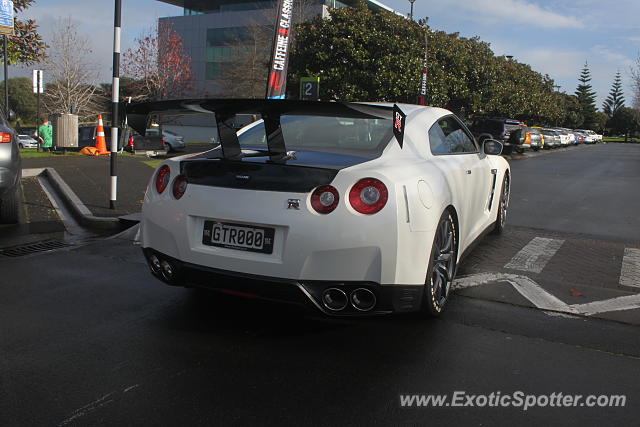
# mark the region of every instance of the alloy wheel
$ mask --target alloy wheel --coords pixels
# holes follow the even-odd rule
[[[503,227],[505,223],[509,204],[510,196],[510,180],[507,174],[505,179],[500,200],[500,226]]]
[[[453,221],[451,215],[447,215],[440,223],[437,232],[433,250],[432,267],[430,282],[430,291],[431,305],[436,312],[440,312],[446,303],[450,292],[452,282],[454,277],[456,264],[456,235],[455,226]]]

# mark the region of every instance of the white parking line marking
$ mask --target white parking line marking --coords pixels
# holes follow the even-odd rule
[[[530,301],[533,305],[542,310],[550,312],[573,314],[588,316],[603,313],[617,311],[631,310],[640,308],[640,294],[629,295],[598,301],[582,304],[574,304],[570,305],[562,301],[544,289],[533,280],[525,276],[505,273],[482,273],[456,279],[453,284],[453,289],[457,290],[480,286],[488,283],[497,282],[506,282],[510,284],[522,295]]]
[[[563,244],[564,240],[551,239],[547,238],[535,237],[506,264],[504,268],[540,273],[549,261],[555,254]]]
[[[625,248],[620,277],[619,281],[620,285],[635,287],[640,287],[640,249],[630,248]]]
[[[574,305],[572,306],[579,314],[590,315],[607,312],[628,310],[640,308],[640,294],[632,295],[624,296],[602,301],[596,301],[589,303],[578,305]]]
[[[512,274],[496,273],[484,273],[457,279],[454,283],[454,289],[462,289],[481,285],[492,282],[502,281],[510,283],[518,292],[538,308],[545,310],[572,313],[574,312],[569,305],[549,293],[541,287],[534,281],[525,276]]]

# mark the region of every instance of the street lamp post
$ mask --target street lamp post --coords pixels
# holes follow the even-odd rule
[[[410,11],[410,19],[413,20],[413,8],[414,2],[417,0],[409,0],[410,4],[411,4]]]

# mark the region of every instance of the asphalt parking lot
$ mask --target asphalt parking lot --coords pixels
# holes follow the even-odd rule
[[[513,180],[511,206],[505,235],[488,237],[460,264],[458,288],[444,316],[436,320],[407,316],[361,319],[327,319],[283,305],[222,296],[196,290],[166,287],[151,277],[131,233],[115,238],[92,237],[62,249],[26,256],[0,258],[0,425],[248,425],[388,425],[441,423],[507,425],[565,424],[569,425],[636,424],[640,411],[640,341],[638,337],[640,318],[639,282],[632,258],[640,246],[640,197],[640,144],[610,144],[579,147],[511,160]],[[474,394],[502,392],[626,395],[626,407],[516,408],[475,407],[407,408],[400,405],[400,394],[452,393],[459,390]],[[64,234],[44,198],[35,217],[42,227],[59,227],[51,232]]]

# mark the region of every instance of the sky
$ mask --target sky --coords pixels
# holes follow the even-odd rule
[[[574,93],[580,72],[586,61],[591,71],[592,84],[597,93],[597,104],[599,108],[609,92],[615,73],[621,71],[628,106],[631,102],[629,70],[640,53],[640,0],[416,0],[414,4],[414,18],[429,17],[429,24],[433,29],[449,32],[458,32],[465,37],[479,36],[481,40],[489,42],[496,55],[512,55],[517,61],[529,64],[536,70],[553,78],[565,93]],[[100,82],[110,82],[113,41],[113,1],[97,0],[38,0],[20,17],[36,19],[45,41],[49,40],[53,29],[59,20],[69,17],[77,24],[80,34],[89,38],[95,60],[101,69]],[[154,0],[123,0],[123,51],[134,43],[134,39],[153,26],[158,17],[182,15],[182,9]],[[387,0],[382,2],[402,13],[408,14],[410,6],[409,0]],[[30,75],[30,69],[22,70],[12,67],[10,75]]]

